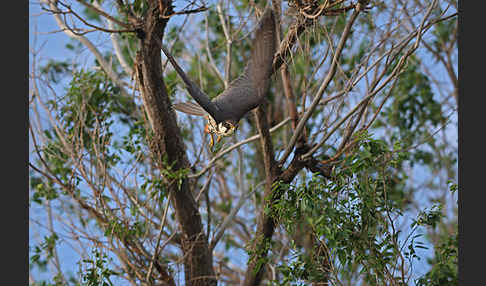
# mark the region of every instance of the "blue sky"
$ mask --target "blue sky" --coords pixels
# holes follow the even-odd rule
[[[43,11],[41,11],[38,4],[34,2],[29,2],[29,44],[30,48],[42,48],[40,52],[41,56],[39,64],[45,63],[48,59],[63,60],[67,58],[74,58],[76,55],[64,47],[71,41],[63,32],[49,33],[60,30],[52,16]],[[72,265],[73,269],[66,269],[71,266],[65,266],[65,270],[76,274],[77,268],[76,262],[79,256],[71,250],[71,248],[64,244],[58,249],[61,260],[70,262],[62,265]],[[35,219],[42,220],[44,214],[39,212],[38,206],[31,204],[30,212],[30,216]],[[415,265],[416,269],[421,268],[418,272],[425,273],[425,258]],[[93,63],[93,58],[89,52],[84,53],[82,62]],[[451,128],[448,133],[455,138],[457,138],[457,129]],[[55,87],[58,92],[62,92],[65,85],[61,84]],[[101,40],[94,35],[88,35],[95,43]],[[34,47],[34,32],[37,30],[36,42]],[[105,47],[111,47],[111,43],[108,41],[102,43],[108,45]],[[243,264],[246,260],[246,256],[244,256],[242,262]],[[416,175],[420,176],[420,170],[418,170]],[[29,64],[31,61],[31,55],[29,55]],[[430,251],[424,251],[430,256]],[[28,149],[31,150],[30,144]],[[31,239],[35,239],[31,235]],[[44,231],[40,230],[41,234]]]

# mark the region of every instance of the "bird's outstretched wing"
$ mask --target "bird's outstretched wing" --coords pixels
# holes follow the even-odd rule
[[[227,120],[233,120],[235,123],[249,111],[259,105],[262,101],[269,87],[272,70],[273,59],[276,48],[276,41],[275,18],[271,8],[267,6],[260,20],[253,39],[250,59],[243,72],[238,78],[234,80],[226,90],[211,101],[207,95],[199,89],[197,85],[190,80],[166,48],[162,44],[162,49],[176,71],[185,83],[189,93],[195,100],[217,123]],[[188,107],[174,106],[175,109],[191,114]],[[193,107],[191,111],[195,111]]]
[[[217,107],[211,101],[207,95],[202,91],[199,88],[195,83],[190,80],[164,45],[162,45],[162,49],[164,53],[176,71],[182,79],[186,85],[186,87],[189,93],[202,108],[214,118],[217,120],[219,111]],[[175,106],[173,107],[178,109]]]
[[[262,101],[265,96],[270,84],[271,76],[273,72],[272,68],[273,60],[276,49],[276,36],[275,19],[274,14],[271,8],[267,7],[262,16],[255,32],[255,36],[252,42],[251,55],[250,59],[243,73],[231,83],[229,87],[221,94],[212,101],[221,109],[222,118],[226,119],[230,119],[237,121],[249,111],[258,106]]]

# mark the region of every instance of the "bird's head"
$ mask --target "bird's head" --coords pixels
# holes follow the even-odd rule
[[[216,122],[211,116],[207,115],[206,118],[208,122],[205,127],[205,133],[206,133],[210,134],[211,138],[210,144],[211,148],[214,144],[213,134],[217,136],[217,142],[219,142],[223,136],[224,137],[231,136],[236,130],[238,126],[237,123],[234,122],[230,120],[225,120],[219,123],[216,123]]]

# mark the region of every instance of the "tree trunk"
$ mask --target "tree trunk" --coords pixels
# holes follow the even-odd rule
[[[171,165],[171,172],[176,172],[190,167],[186,154],[181,132],[177,124],[175,114],[170,102],[165,84],[162,76],[161,55],[161,42],[163,38],[165,28],[169,18],[160,18],[158,4],[153,0],[143,24],[143,30],[140,49],[137,55],[137,74],[144,105],[153,133],[150,144],[151,150],[161,170]],[[201,216],[191,190],[192,183],[185,177],[179,182],[169,183],[169,189],[172,194],[172,203],[175,210],[177,220],[180,226],[184,258],[185,276],[185,285],[217,285],[212,262],[212,256],[209,250],[206,236],[203,231]],[[172,5],[170,0],[160,2],[167,16],[172,12]]]

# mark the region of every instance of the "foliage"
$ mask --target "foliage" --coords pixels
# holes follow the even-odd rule
[[[43,271],[46,271],[46,267],[48,260],[52,259],[54,254],[54,250],[57,242],[59,238],[54,232],[52,235],[44,237],[44,241],[39,245],[35,246],[34,250],[34,254],[30,257],[31,267],[34,265],[38,267]]]
[[[348,157],[335,169],[332,180],[326,180],[315,173],[310,180],[292,188],[274,206],[274,214],[291,235],[299,233],[300,227],[294,223],[299,220],[309,225],[316,242],[312,250],[303,251],[308,254],[306,256],[297,249],[295,257],[290,257],[287,265],[283,264],[286,274],[303,281],[316,281],[311,277],[317,270],[308,270],[317,264],[305,260],[319,252],[319,249],[326,249],[325,257],[329,266],[316,272],[323,276],[331,269],[339,268],[343,271],[360,271],[364,276],[365,283],[387,284],[388,276],[401,258],[400,250],[402,248],[398,241],[398,234],[392,225],[402,215],[403,186],[399,184],[392,184],[391,181],[402,181],[401,174],[393,167],[403,162],[404,154],[388,149],[384,141],[374,139],[365,133],[360,136],[360,151]],[[291,279],[287,277],[283,281]]]
[[[241,119],[237,133],[209,148],[203,118],[175,113],[182,137],[184,154],[170,154],[190,160],[190,166],[181,167],[180,161],[169,161],[169,154],[153,155],[154,145],[161,146],[178,134],[160,134],[153,130],[137,73],[128,74],[121,60],[134,70],[142,42],[136,32],[120,33],[113,37],[89,27],[65,45],[72,60],[60,61],[49,60],[36,69],[39,76],[33,79],[40,87],[31,103],[30,136],[36,138],[29,162],[37,168],[30,171],[31,230],[42,239],[39,243],[30,242],[30,271],[33,277],[48,275],[50,279],[34,281],[36,285],[125,285],[129,279],[138,286],[147,278],[155,283],[166,283],[169,276],[179,285],[188,274],[187,262],[195,258],[190,251],[203,249],[205,245],[188,245],[190,239],[199,239],[215,247],[210,254],[219,284],[239,285],[245,275],[262,274],[262,285],[412,285],[454,285],[457,281],[457,143],[454,136],[457,104],[454,99],[455,80],[444,76],[454,75],[457,20],[439,21],[426,30],[418,49],[408,57],[398,74],[378,90],[414,44],[415,36],[401,48],[402,40],[413,33],[426,15],[423,4],[399,1],[372,1],[372,9],[359,15],[347,39],[336,70],[314,112],[310,115],[303,132],[306,146],[298,145],[286,162],[278,162],[295,131],[289,124],[270,134],[276,162],[271,171],[285,173],[300,156],[326,137],[327,142],[305,164],[316,161],[332,170],[330,177],[303,167],[289,184],[274,178],[268,181],[262,137],[221,155],[229,146],[260,133],[252,113]],[[235,2],[221,1],[222,18],[216,3],[207,3],[207,12],[171,15],[162,40],[191,79],[213,99],[225,88],[224,80],[238,76],[249,59],[252,35],[256,25],[255,9],[264,3],[243,0]],[[328,74],[337,46],[354,10],[345,10],[352,1],[343,1],[332,7],[337,12],[310,20],[303,15],[334,1],[282,1],[282,39],[296,22],[309,21],[290,48],[290,54],[285,60],[298,116],[301,120]],[[269,124],[275,126],[290,115],[281,73],[276,71],[264,111]],[[142,19],[152,12],[149,1],[130,1],[128,6],[118,7],[120,1],[99,1],[101,9],[130,26],[130,13]],[[180,77],[163,58],[163,79],[168,95],[166,99],[171,103],[191,100]],[[77,278],[56,270],[56,246],[69,248],[73,245],[87,252],[78,255],[79,273]],[[72,5],[72,9],[90,23],[102,26],[108,19],[86,5]],[[87,53],[94,54],[79,37],[93,41],[99,53],[92,62],[83,62]],[[264,216],[276,225],[270,237],[259,231]],[[175,3],[177,12],[198,8],[196,3]],[[438,5],[426,21],[442,17],[443,7]],[[204,237],[183,222],[200,223]],[[195,207],[176,212],[186,201],[194,201]],[[114,74],[106,74],[101,58],[109,64]],[[60,261],[64,269],[73,269],[73,261]],[[69,28],[85,26],[75,17]],[[54,220],[54,230],[47,232],[44,225]],[[229,42],[223,28],[222,17],[231,37]],[[116,42],[120,49],[115,50],[105,43]],[[371,94],[370,98],[361,105],[356,104]],[[215,238],[224,229],[220,243]]]
[[[458,248],[457,231],[456,234],[451,236],[447,235],[444,236],[434,250],[434,258],[428,261],[432,266],[431,270],[422,277],[417,280],[416,284],[421,286],[424,285],[457,285],[458,281]]]
[[[118,275],[118,273],[114,271],[107,268],[108,258],[106,254],[101,254],[98,250],[94,250],[93,253],[94,257],[89,259],[85,259],[81,262],[84,264],[84,268],[81,281],[82,281],[82,285],[91,286],[112,286],[114,285],[109,277]]]

